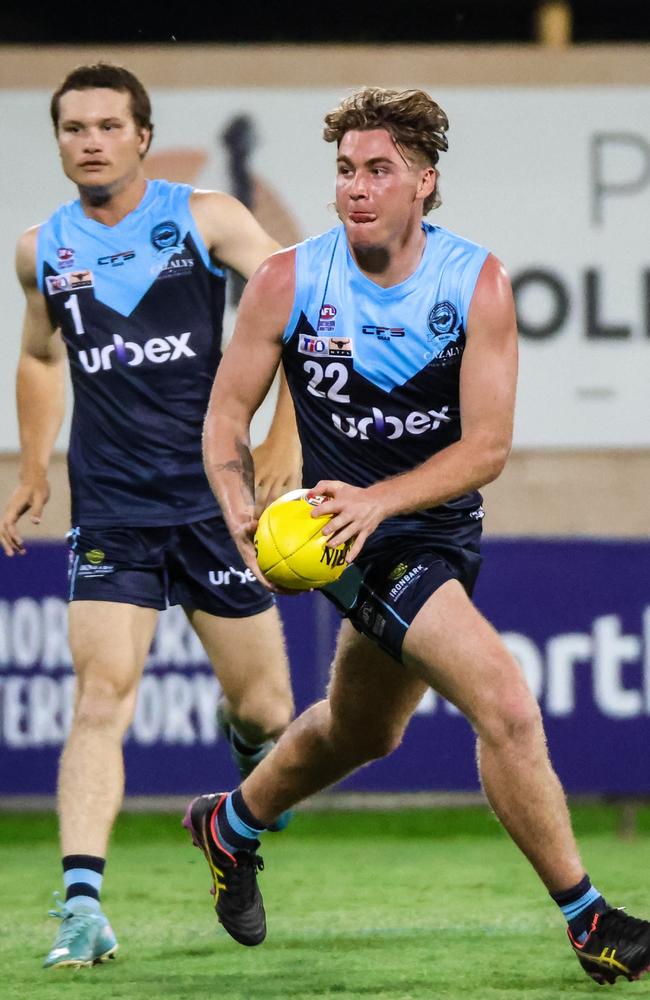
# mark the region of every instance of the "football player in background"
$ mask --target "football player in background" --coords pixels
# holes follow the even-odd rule
[[[49,494],[47,467],[63,416],[66,352],[75,395],[68,459],[72,507],[69,584],[69,640],[78,683],[72,726],[60,761],[58,799],[65,900],[53,913],[62,924],[44,965],[80,967],[102,961],[116,953],[117,939],[99,903],[108,841],[125,790],[122,742],[135,708],[138,687],[160,609],[180,603],[212,662],[223,692],[218,719],[243,777],[264,757],[293,716],[293,702],[281,621],[273,598],[241,560],[204,474],[200,436],[212,382],[220,360],[226,265],[247,280],[278,245],[239,201],[228,194],[146,178],[143,163],[153,135],[149,96],[137,77],[122,67],[100,64],[73,69],[52,97],[51,112],[63,170],[78,189],[78,198],[60,207],[47,221],[26,231],[17,245],[17,273],[27,300],[17,384],[21,447],[20,480],[3,513],[0,537],[6,556],[25,553],[17,521],[27,512],[37,524]],[[258,456],[257,493],[262,506],[298,481],[300,456],[290,395],[281,381],[274,419]]]

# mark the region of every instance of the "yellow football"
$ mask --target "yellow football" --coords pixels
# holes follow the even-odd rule
[[[327,537],[321,533],[330,516],[311,517],[312,510],[328,498],[321,496],[308,496],[310,490],[302,489],[284,494],[267,507],[260,516],[254,539],[258,563],[265,576],[273,583],[286,589],[305,590],[318,588],[337,579],[347,567],[345,558],[350,542],[333,548],[326,545]]]

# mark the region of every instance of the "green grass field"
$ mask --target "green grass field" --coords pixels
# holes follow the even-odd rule
[[[62,886],[53,816],[0,814],[2,881],[0,941],[0,996],[5,1000],[155,998],[165,1000],[310,1000],[321,997],[409,1000],[448,998],[467,1000],[548,1000],[595,995],[602,991],[583,974],[566,941],[563,919],[532,871],[485,809],[478,808],[387,813],[300,813],[287,832],[264,838],[266,870],[261,876],[269,927],[267,942],[254,950],[238,946],[218,925],[212,908],[207,865],[176,817],[167,815],[123,815],[116,828],[108,862],[103,901],[121,944],[116,961],[86,971],[45,971],[39,967],[58,925],[47,916],[52,890]],[[615,905],[625,905],[634,915],[650,916],[650,807],[639,810],[635,837],[617,837],[617,808],[582,806],[572,811],[585,863],[595,883]],[[617,982],[617,996],[650,997],[650,977],[639,983]]]

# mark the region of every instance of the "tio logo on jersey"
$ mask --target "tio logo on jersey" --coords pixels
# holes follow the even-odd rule
[[[444,405],[439,412],[433,409],[426,412],[413,411],[403,418],[392,415],[385,415],[378,407],[372,407],[372,415],[358,419],[354,417],[346,417],[344,422],[342,417],[336,413],[331,414],[333,425],[349,438],[358,438],[363,441],[369,440],[371,436],[375,438],[383,438],[391,440],[401,438],[404,434],[417,435],[438,429],[442,423],[451,423],[451,418],[448,414],[448,406]]]
[[[146,360],[155,364],[161,364],[184,357],[196,357],[195,353],[189,346],[190,332],[186,332],[178,337],[172,335],[151,338],[141,345],[131,341],[126,341],[119,335],[114,335],[113,342],[100,349],[96,347],[86,350],[79,351],[79,359],[85,371],[90,374],[111,369],[114,360],[130,367],[139,366]]]

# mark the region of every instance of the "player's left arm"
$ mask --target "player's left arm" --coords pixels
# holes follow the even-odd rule
[[[265,260],[280,248],[280,244],[263,229],[252,214],[239,200],[223,192],[209,191],[195,191],[192,195],[192,210],[202,236],[212,258],[240,274],[245,280],[249,280]],[[293,405],[283,369],[279,373],[276,407],[265,440],[254,449],[256,510],[258,514],[271,502],[284,493],[300,485],[301,471],[301,452]]]
[[[283,331],[290,316],[294,295],[294,255],[291,249],[270,256],[245,287],[237,314],[234,331],[216,373],[203,428],[203,456],[206,475],[220,506],[230,533],[245,563],[262,582],[266,583],[257,565],[253,541],[257,523],[254,461],[250,445],[250,423],[271,385],[281,360]]]
[[[335,545],[357,536],[347,556],[352,562],[369,536],[385,518],[434,507],[497,479],[503,469],[511,448],[518,362],[518,338],[514,303],[510,281],[500,260],[489,254],[483,266],[474,291],[468,317],[466,345],[461,365],[460,388],[461,438],[412,470],[362,489],[343,483],[322,481],[314,486],[314,492],[329,494],[333,499],[318,507],[319,516],[328,513],[335,515],[324,530],[330,544]]]

